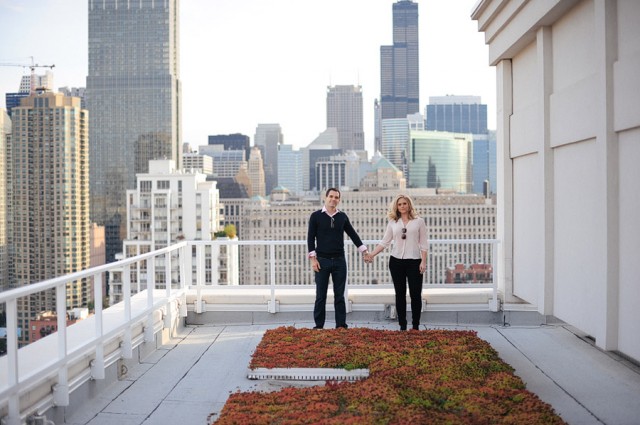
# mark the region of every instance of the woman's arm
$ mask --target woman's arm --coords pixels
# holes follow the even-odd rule
[[[378,254],[390,245],[393,238],[393,230],[392,225],[393,221],[389,221],[382,240],[370,254],[370,258],[371,260]]]

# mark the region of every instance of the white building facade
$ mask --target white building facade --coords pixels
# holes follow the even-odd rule
[[[494,239],[496,232],[496,206],[494,201],[475,195],[437,195],[433,189],[407,189],[402,191],[413,198],[419,215],[426,220],[429,240],[456,239]],[[233,202],[237,208],[235,219],[240,220],[239,240],[271,240],[306,241],[309,217],[312,212],[322,208],[323,194],[312,198],[293,197],[288,199],[271,200],[256,198]],[[389,205],[398,193],[398,189],[376,190],[342,191],[340,209],[346,213],[362,240],[381,241],[388,222],[387,214]],[[428,254],[428,269],[425,275],[425,283],[434,284],[444,283],[446,270],[460,264],[468,265],[482,263],[491,263],[492,248],[491,244],[481,243],[470,247],[462,243],[439,246]],[[313,274],[308,261],[306,243],[276,246],[275,278],[277,282],[286,282],[293,285],[313,285]],[[374,264],[366,265],[351,243],[347,238],[348,281],[350,285],[377,283],[391,283],[388,267],[388,256],[391,250],[386,250],[378,256]],[[240,285],[269,284],[269,248],[265,246],[243,246],[240,253]],[[374,249],[375,242],[369,248]]]
[[[123,257],[127,258],[162,248],[183,240],[198,241],[211,241],[214,237],[214,233],[220,230],[220,204],[218,191],[215,181],[207,181],[205,174],[197,171],[177,170],[172,160],[154,160],[149,163],[150,173],[137,174],[137,189],[127,191],[127,236],[123,243]],[[211,284],[213,275],[218,276],[219,268],[237,268],[237,256],[233,259],[233,253],[221,252],[214,247],[209,246],[201,252],[193,255],[205,255],[205,271],[193,270],[187,281],[197,282],[199,272],[204,274],[203,284]],[[165,276],[165,264],[155,263],[156,282],[165,283],[169,278],[172,284],[179,283],[178,266],[172,267],[173,272],[172,276]],[[119,302],[122,286],[122,274],[115,272],[110,277],[110,302]],[[133,289],[140,283],[140,288],[146,289],[147,270],[130,270],[130,281]],[[233,270],[223,274],[229,276],[237,283],[237,272]],[[223,285],[230,282],[216,282]]]
[[[592,337],[598,347],[619,352],[640,362],[640,311],[637,307],[640,296],[640,281],[637,276],[637,263],[640,250],[640,166],[640,51],[640,2],[620,0],[544,1],[510,2],[499,0],[481,0],[472,14],[489,45],[489,61],[497,70],[498,234],[501,244],[499,285],[509,303],[527,303],[541,314],[555,316]]]

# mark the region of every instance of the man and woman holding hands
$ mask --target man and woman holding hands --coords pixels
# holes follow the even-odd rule
[[[422,288],[423,274],[426,270],[426,258],[428,246],[426,225],[423,219],[417,215],[411,198],[406,195],[397,195],[390,205],[388,215],[389,221],[382,239],[372,252],[368,251],[350,222],[346,214],[338,209],[341,193],[337,188],[331,188],[326,191],[324,207],[310,215],[307,242],[310,261],[315,275],[316,295],[314,310],[315,330],[324,328],[326,312],[326,300],[330,275],[333,283],[336,328],[346,328],[346,302],[344,296],[347,272],[344,248],[344,233],[346,233],[362,254],[365,262],[371,263],[376,256],[385,249],[392,246],[389,268],[394,286],[398,321],[401,330],[407,330],[406,305],[406,293],[408,284],[411,302],[412,318],[412,329],[419,329],[422,305]]]

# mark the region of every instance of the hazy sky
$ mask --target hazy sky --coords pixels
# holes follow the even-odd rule
[[[380,95],[380,45],[392,45],[392,0],[182,0],[180,6],[180,75],[183,91],[183,140],[195,147],[207,143],[207,136],[213,134],[243,133],[253,138],[258,123],[280,123],[286,143],[299,147],[308,145],[326,126],[326,90],[329,85],[362,85],[364,101],[365,144],[371,155],[373,146],[373,100]],[[495,129],[495,69],[488,66],[488,50],[470,15],[477,0],[418,0],[420,20],[420,101],[422,114],[429,97],[449,94],[482,96],[482,102],[488,104],[489,128]],[[88,0],[0,0],[0,63],[31,63],[30,55],[38,64],[54,64],[54,83],[56,89],[63,86],[86,86]],[[4,93],[17,91],[21,77],[28,69],[1,66],[0,71],[0,108],[5,106]]]

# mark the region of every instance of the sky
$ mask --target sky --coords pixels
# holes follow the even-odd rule
[[[284,142],[297,148],[307,146],[326,128],[326,94],[328,85],[361,85],[363,93],[365,148],[373,153],[373,104],[380,91],[380,45],[392,45],[392,0],[182,0],[180,4],[180,78],[182,85],[182,113],[183,141],[194,147],[207,144],[207,135],[241,133],[253,138],[258,123],[280,123],[284,136]],[[488,48],[470,15],[478,0],[417,0],[419,7],[420,71],[420,107],[422,114],[430,96],[461,95],[481,96],[482,103],[488,104],[489,128],[495,129],[496,101],[495,68],[488,65]],[[54,65],[54,87],[85,87],[87,67],[88,0],[0,0],[0,63],[31,64]],[[0,66],[0,107],[5,107],[4,93],[17,91],[21,76],[30,72],[28,68],[17,66]],[[43,74],[47,69],[39,68],[36,73]]]

